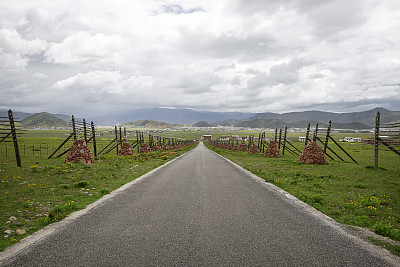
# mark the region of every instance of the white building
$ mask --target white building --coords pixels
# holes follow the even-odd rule
[[[344,137],[343,141],[346,142],[350,142],[361,143],[362,141],[362,139],[361,138],[345,137]]]

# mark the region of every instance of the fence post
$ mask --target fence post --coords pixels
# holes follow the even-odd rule
[[[287,127],[286,125],[284,133],[283,146],[282,155],[284,155],[286,146],[287,131]]]
[[[93,148],[95,157],[97,157],[97,151],[96,142],[96,138],[95,127],[93,121],[91,123],[92,134],[93,142]]]
[[[115,135],[116,149],[116,153],[118,156],[118,129],[116,125],[115,128]]]
[[[305,148],[307,146],[309,138],[310,126],[310,122],[307,127],[306,135],[305,142]]]
[[[84,134],[84,138],[86,145],[87,143],[87,133],[86,122],[84,118],[83,120]]]
[[[140,146],[139,133],[137,130],[136,133],[137,146],[138,154],[140,151]]]
[[[332,122],[330,119],[328,127],[325,141],[324,146],[323,153],[326,154],[326,151],[328,146],[328,142],[330,134],[332,123]]]
[[[278,149],[280,149],[281,145],[282,130],[280,127],[279,134]]]
[[[318,136],[318,122],[316,125],[315,133],[314,131],[313,141],[315,142]]]
[[[17,164],[18,167],[21,167],[21,161],[18,144],[16,131],[14,121],[12,110],[10,109],[8,112],[9,119],[11,131],[12,136],[14,145],[15,153]]]
[[[72,116],[72,123],[73,133],[74,141],[77,140],[76,129],[75,120],[73,114]]]
[[[379,140],[379,131],[380,117],[380,113],[379,110],[375,116],[375,127],[374,144],[374,168],[377,169],[378,167],[378,158],[379,150],[378,152]]]
[[[119,127],[119,143],[122,144],[122,139],[123,141],[122,136],[122,129],[123,128]]]

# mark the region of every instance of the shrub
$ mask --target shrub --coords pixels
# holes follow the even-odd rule
[[[82,181],[76,182],[75,181],[74,186],[82,188],[86,187],[88,184],[88,182],[83,180]]]

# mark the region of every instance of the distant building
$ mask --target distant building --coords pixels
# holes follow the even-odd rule
[[[230,136],[220,136],[219,139],[221,141],[229,141],[230,140]]]
[[[362,141],[362,139],[360,138],[348,137],[344,137],[343,141],[346,142],[350,142],[361,143]]]
[[[232,135],[231,137],[233,141],[239,140],[239,136],[237,135]]]
[[[203,135],[201,139],[203,140],[201,141],[211,141],[212,137],[212,135]]]

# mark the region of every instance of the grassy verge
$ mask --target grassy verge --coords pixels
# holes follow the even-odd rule
[[[0,238],[0,252],[7,247],[16,243],[26,236],[31,234],[51,223],[62,219],[72,212],[81,209],[105,195],[157,167],[195,147],[196,143],[188,147],[166,152],[154,152],[132,156],[116,156],[108,155],[98,157],[93,165],[87,165],[78,163],[70,164],[63,163],[66,156],[49,160],[43,157],[23,156],[23,168],[15,167],[15,160],[11,158],[7,160],[0,160],[0,229],[3,234]]]
[[[391,252],[391,253],[395,255],[400,256],[400,246],[387,243],[380,240],[376,239],[372,237],[368,237],[369,240],[376,245],[380,246],[386,249]]]
[[[285,155],[281,158],[267,158],[260,154],[250,154],[243,152],[214,148],[207,143],[207,147],[227,158],[269,182],[285,190],[299,199],[341,223],[368,228],[379,234],[400,242],[400,177],[398,171],[400,161],[398,156],[389,151],[380,151],[380,159],[385,167],[375,170],[370,165],[370,158],[365,154],[371,150],[363,145],[344,145],[347,150],[359,160],[359,165],[348,161],[328,161],[329,165],[307,165],[298,163],[298,156]],[[390,250],[400,256],[397,249]]]

